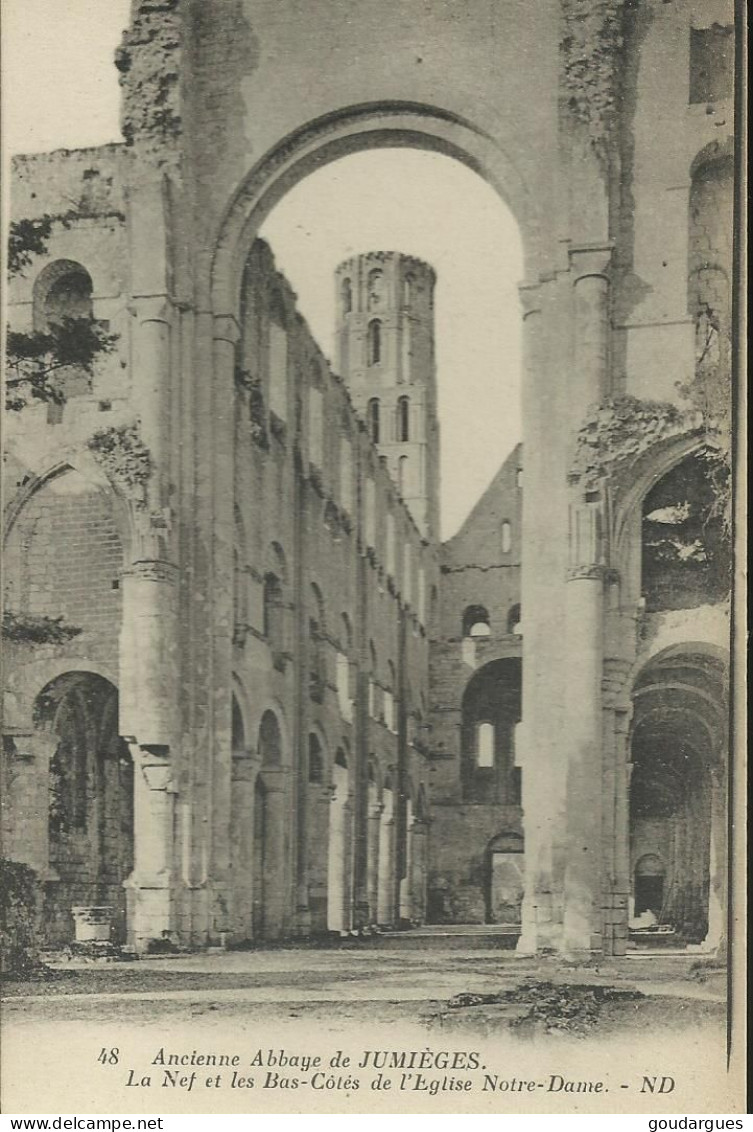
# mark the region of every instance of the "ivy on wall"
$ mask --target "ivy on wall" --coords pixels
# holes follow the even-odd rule
[[[35,644],[63,644],[81,633],[81,629],[64,623],[62,616],[56,618],[8,610],[4,610],[2,624],[2,637],[7,640]]]
[[[612,473],[617,466],[625,462],[632,462],[659,442],[687,431],[693,426],[686,413],[670,402],[646,401],[630,396],[609,399],[594,408],[579,430],[576,441],[576,453],[572,468],[573,474],[591,483]]]
[[[594,408],[577,433],[575,457],[571,467],[571,474],[588,485],[613,475],[624,466],[629,466],[660,442],[685,434],[705,432],[709,445],[698,454],[715,497],[712,513],[720,516],[725,530],[729,530],[731,522],[731,476],[728,436],[717,420],[705,414],[696,399],[688,398],[691,407],[683,409],[670,402],[643,400],[629,396],[608,399]]]
[[[568,108],[575,119],[586,126],[591,145],[601,158],[606,154],[612,127],[618,107],[621,58],[624,44],[623,21],[626,0],[562,0],[563,30],[561,45],[563,81]]]
[[[110,479],[115,483],[140,507],[145,507],[144,490],[151,474],[152,464],[149,451],[141,438],[136,423],[122,426],[113,426],[99,431],[92,435],[87,442],[87,446],[97,462],[104,470]]]
[[[236,368],[235,373],[235,379],[236,387],[248,395],[251,439],[260,447],[266,449],[268,445],[268,440],[265,405],[261,378],[252,376],[247,370]]]

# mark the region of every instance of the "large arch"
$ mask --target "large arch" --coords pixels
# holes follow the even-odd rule
[[[262,715],[259,725],[257,748],[259,768],[254,785],[253,838],[253,900],[252,919],[254,940],[261,941],[279,938],[284,929],[286,906],[285,895],[289,861],[288,797],[285,753],[282,728],[277,714],[268,708]]]
[[[37,732],[51,739],[51,755],[47,772],[46,838],[48,847],[48,869],[46,885],[45,922],[48,943],[67,944],[75,938],[74,913],[75,907],[107,907],[110,911],[112,941],[122,943],[126,938],[126,902],[124,883],[134,864],[134,769],[128,747],[118,733],[118,691],[113,683],[92,671],[67,670],[45,685],[34,700],[34,725]]]
[[[391,101],[353,106],[313,120],[284,138],[251,169],[231,202],[221,222],[211,270],[211,308],[216,316],[238,317],[243,267],[262,222],[287,191],[316,169],[335,160],[366,149],[406,147],[440,153],[460,161],[486,180],[511,210],[521,230],[526,277],[535,277],[541,269],[542,257],[537,216],[533,200],[514,162],[493,138],[462,117],[432,106]]]
[[[727,733],[728,695],[726,661],[720,650],[691,641],[661,651],[643,665],[632,684],[633,716],[630,733],[629,858],[631,924],[636,942],[673,934],[680,942],[717,946],[722,940],[726,885]]]

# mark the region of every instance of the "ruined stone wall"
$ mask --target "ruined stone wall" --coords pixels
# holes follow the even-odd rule
[[[731,90],[720,88],[721,98],[702,102],[692,101],[690,65],[693,30],[733,24],[732,6],[724,0],[680,6],[657,3],[645,4],[630,16],[625,69],[625,112],[619,124],[622,140],[620,225],[616,249],[614,340],[616,389],[645,399],[679,401],[677,383],[686,384],[692,377],[695,361],[693,317],[688,312],[689,227],[688,221],[692,172],[702,154],[706,159],[729,151],[733,130]],[[729,249],[731,241],[731,214],[729,208],[717,212]]]
[[[521,806],[464,799],[462,782],[462,700],[472,676],[494,660],[521,657],[522,637],[511,632],[510,613],[520,602],[521,538],[521,505],[524,488],[522,450],[519,444],[508,457],[456,536],[442,544],[438,626],[430,648],[431,743],[434,762],[432,781],[433,822],[430,841],[429,914],[440,922],[485,922],[489,881],[488,845],[492,838],[503,832],[521,832]],[[464,611],[477,605],[488,612],[489,636],[464,636]],[[503,523],[510,525],[503,544]]]
[[[254,746],[261,714],[270,704],[284,717],[290,763],[305,789],[305,757],[310,733],[316,735],[324,754],[324,790],[331,784],[335,754],[341,748],[348,761],[355,837],[364,823],[365,766],[368,758],[376,771],[378,790],[390,776],[395,787],[398,761],[398,702],[409,718],[421,710],[426,723],[428,652],[426,629],[429,587],[437,582],[433,549],[426,547],[350,403],[345,387],[332,373],[296,308],[291,288],[276,271],[269,248],[258,242],[253,249],[246,278],[236,406],[235,500],[237,538],[242,539],[237,616],[243,611],[243,624],[236,624],[233,666],[248,710],[244,721],[249,748]],[[271,323],[283,319],[287,342],[286,403],[271,391]],[[264,621],[264,581],[271,572],[282,582],[282,629],[277,643],[267,638]],[[413,746],[407,756],[405,787],[416,797],[428,778],[425,760]],[[306,866],[319,878],[312,891],[321,891],[321,859],[326,861],[327,847],[314,839],[326,835],[326,823],[309,836]],[[338,654],[347,656],[349,673],[346,705],[338,686]],[[387,558],[387,513],[392,514],[394,546]],[[321,898],[318,894],[313,928],[323,930]],[[316,687],[310,682],[315,653],[321,677]],[[373,492],[373,519],[366,521],[366,494]],[[293,853],[295,821],[291,813],[288,852]],[[310,619],[316,620],[318,639],[311,641]],[[416,725],[409,738],[421,743]],[[322,596],[320,609],[312,587]],[[401,620],[404,626],[401,663]]]

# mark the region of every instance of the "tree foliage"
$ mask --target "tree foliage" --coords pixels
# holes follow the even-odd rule
[[[6,410],[17,411],[36,401],[62,404],[65,400],[66,376],[74,370],[91,376],[97,359],[114,349],[118,336],[107,332],[103,324],[90,317],[64,317],[51,324],[46,331],[19,331],[8,328],[6,342]],[[72,216],[57,218],[45,215],[39,218],[13,221],[10,226],[8,245],[8,272],[11,277],[24,273],[36,257],[46,254],[55,219],[67,226]]]
[[[6,379],[6,410],[19,411],[35,400],[60,404],[65,401],[65,376],[73,369],[91,376],[97,359],[113,350],[117,341],[117,335],[108,333],[100,322],[89,318],[64,318],[47,332],[37,331],[28,332],[8,331],[6,345],[7,374]]]

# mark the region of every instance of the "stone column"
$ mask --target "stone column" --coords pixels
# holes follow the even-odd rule
[[[253,939],[253,892],[254,836],[253,824],[255,803],[254,788],[259,766],[259,761],[246,750],[233,753],[231,811],[231,879],[232,902],[230,910],[230,930],[236,940]]]
[[[212,613],[211,709],[212,728],[211,761],[207,769],[211,782],[211,852],[210,879],[213,902],[211,932],[215,935],[227,929],[226,917],[229,904],[231,781],[231,690],[232,682],[234,505],[234,427],[236,345],[239,335],[238,324],[232,316],[216,316],[213,328],[213,475],[211,606]]]
[[[368,923],[373,924],[377,923],[379,867],[380,853],[381,849],[380,838],[382,815],[384,808],[383,804],[374,804],[370,809],[368,823],[368,843],[367,895],[369,908]]]
[[[3,828],[3,844],[7,855],[32,867],[44,883],[60,879],[50,866],[49,828],[50,794],[49,766],[59,743],[57,735],[49,730],[26,732],[9,729],[4,735],[4,749],[2,754],[4,765],[3,797],[7,806],[7,816],[13,819],[12,829]]]
[[[702,947],[704,951],[719,953],[720,957],[724,957],[727,939],[727,812],[725,770],[721,767],[713,766],[710,773],[711,793],[710,851],[709,868],[708,929]]]
[[[601,504],[576,500],[571,507],[571,559],[566,588],[566,638],[568,645],[567,695],[562,745],[567,767],[566,814],[567,837],[564,888],[563,946],[569,950],[596,949],[602,946],[601,906],[603,842],[602,813],[603,775],[602,752],[603,592],[605,571],[601,559]]]
[[[612,251],[612,244],[589,244],[570,248],[570,266],[573,277],[574,354],[572,379],[569,386],[570,400],[574,415],[573,426],[579,428],[586,406],[601,402],[609,393],[609,282],[608,273]]]
[[[377,917],[377,923],[381,925],[390,924],[395,921],[394,896],[394,864],[393,860],[395,831],[395,822],[393,816],[385,818],[384,811],[381,816],[380,839],[380,860],[378,870]]]
[[[148,512],[158,515],[166,504],[170,467],[171,385],[171,324],[173,316],[172,304],[165,294],[138,296],[134,301],[136,324],[134,329],[133,400],[138,409],[141,438],[149,451],[153,472],[147,489]]]
[[[517,950],[527,954],[552,945],[555,929],[553,901],[554,848],[561,808],[560,797],[564,788],[557,780],[559,764],[551,740],[560,731],[555,722],[557,707],[542,661],[551,648],[551,630],[546,604],[551,598],[552,545],[550,524],[540,510],[552,497],[540,460],[526,460],[522,497],[523,555],[521,606],[526,623],[522,646],[522,717],[515,760],[522,768],[522,799],[526,862],[525,889],[521,913],[522,921]],[[523,374],[522,401],[525,438],[541,436],[545,409],[541,371],[544,328],[542,284],[535,282],[519,287],[523,321]]]
[[[173,769],[169,749],[130,743],[130,749],[134,764],[134,870],[126,881],[128,942],[141,951],[152,940],[170,939],[175,929],[173,891],[174,806],[176,789],[173,780]]]
[[[288,858],[289,840],[289,781],[290,775],[288,767],[264,768],[261,773],[265,793],[264,802],[264,938],[268,940],[280,938],[286,930]]]
[[[630,664],[626,659],[605,658],[602,688],[603,696],[603,737],[604,759],[603,791],[604,807],[604,862],[603,881],[604,933],[603,946],[606,954],[625,955],[628,936],[628,904],[630,893],[629,836],[629,766],[628,731],[632,708],[627,687]]]
[[[426,856],[427,822],[416,820],[413,827],[413,864],[411,881],[412,885],[412,895],[413,919],[421,923],[425,921],[426,903]]]
[[[335,787],[328,785],[322,785],[317,788],[317,794],[313,803],[315,818],[309,823],[310,844],[309,848],[310,860],[308,873],[309,883],[308,906],[312,933],[325,933],[328,928],[328,872],[330,833],[330,815]]]

